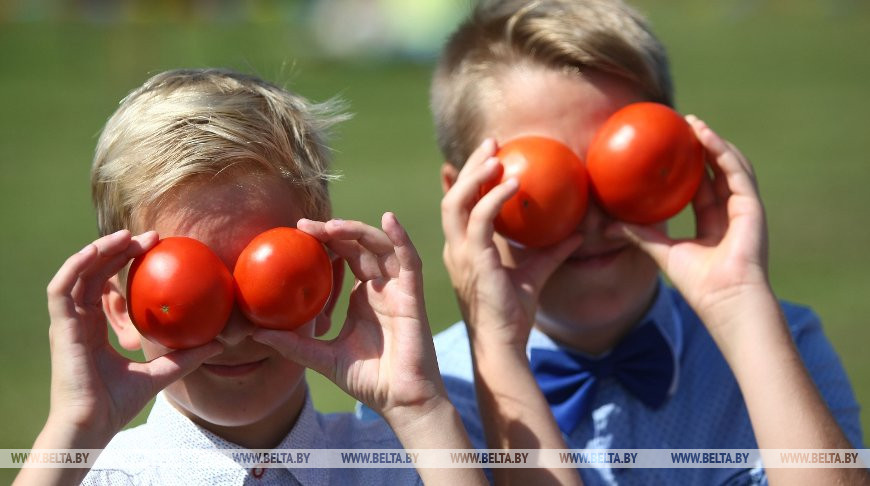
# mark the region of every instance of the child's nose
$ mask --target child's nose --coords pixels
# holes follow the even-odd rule
[[[252,334],[255,328],[254,324],[244,316],[237,306],[233,310],[226,325],[216,339],[226,346],[231,346],[239,344],[245,339]]]
[[[579,231],[584,234],[598,233],[603,232],[606,227],[614,220],[605,212],[600,207],[594,199],[590,198],[585,216],[584,217],[579,226]]]

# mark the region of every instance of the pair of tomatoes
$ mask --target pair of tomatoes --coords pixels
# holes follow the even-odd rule
[[[243,313],[257,326],[274,329],[293,329],[311,320],[324,308],[332,288],[332,265],[323,245],[313,237],[295,228],[279,227],[263,232],[252,240],[240,254],[232,274],[219,257],[206,245],[194,239],[185,237],[170,237],[163,239],[132,263],[127,282],[128,313],[139,332],[148,339],[176,349],[195,347],[209,342],[219,334],[225,325],[236,301]]]
[[[661,104],[645,102],[628,105],[610,116],[596,133],[588,149],[586,164],[566,146],[557,141],[543,137],[521,137],[505,143],[496,155],[501,161],[503,168],[502,180],[512,177],[518,178],[519,188],[516,194],[504,204],[494,223],[497,232],[530,248],[548,246],[566,238],[582,220],[587,209],[589,188],[603,209],[616,219],[632,223],[649,224],[665,220],[679,213],[693,198],[704,172],[704,150],[689,124],[673,110]],[[494,182],[482,188],[483,194],[495,186]]]

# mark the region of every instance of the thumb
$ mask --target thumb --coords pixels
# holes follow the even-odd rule
[[[559,266],[582,244],[584,237],[580,234],[574,234],[545,251],[538,252],[524,261],[522,265],[531,285],[536,289],[539,289]]]
[[[153,389],[151,394],[155,395],[162,389],[193,371],[209,358],[221,353],[223,349],[223,345],[216,341],[212,341],[204,345],[195,348],[176,350],[155,359],[147,363],[136,363],[136,365],[144,367],[145,372],[150,376]]]
[[[605,234],[609,237],[614,238],[622,237],[627,239],[653,258],[660,268],[665,268],[669,252],[674,242],[667,234],[653,227],[618,222],[611,225],[605,230]]]
[[[259,328],[255,330],[251,336],[253,340],[267,345],[277,350],[282,356],[303,366],[314,370],[334,382],[336,378],[336,362],[332,348],[328,342],[303,336],[291,331],[282,331]]]

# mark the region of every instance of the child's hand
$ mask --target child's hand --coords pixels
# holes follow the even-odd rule
[[[474,382],[488,448],[497,449],[521,449],[532,448],[565,449],[565,444],[548,405],[531,372],[526,355],[526,346],[535,315],[541,288],[553,272],[583,242],[580,235],[574,235],[546,250],[525,249],[512,252],[508,260],[517,262],[511,268],[504,266],[500,250],[493,241],[494,231],[493,222],[502,206],[517,190],[516,179],[503,182],[483,196],[479,196],[481,185],[499,176],[495,141],[487,140],[473,153],[442,200],[442,221],[445,238],[444,258],[468,331],[474,367]],[[547,477],[557,484],[581,484],[575,469],[534,470],[496,469],[493,473],[497,484],[527,484]]]
[[[390,212],[382,220],[383,232],[360,222],[335,220],[324,223],[302,219],[297,228],[316,237],[335,253],[347,261],[357,280],[350,294],[346,321],[338,337],[329,342],[303,337],[293,332],[258,329],[253,338],[274,347],[287,357],[317,371],[336,383],[342,389],[385,417],[405,407],[426,406],[445,396],[439,373],[424,303],[420,258],[402,226]]]
[[[149,232],[133,237],[125,229],[97,240],[66,260],[49,284],[47,290],[48,306],[51,322],[49,330],[52,368],[51,385],[51,407],[48,422],[37,444],[43,447],[101,447],[142,409],[161,389],[195,369],[202,361],[222,351],[217,341],[194,349],[176,351],[147,363],[133,362],[120,355],[109,342],[106,320],[102,306],[102,297],[107,281],[127,264],[129,260],[145,252],[157,243],[157,233]]]
[[[546,250],[523,249],[520,260],[510,269],[503,265],[499,250],[493,240],[494,231],[493,222],[502,206],[517,190],[517,180],[511,179],[498,185],[482,197],[479,196],[481,185],[500,176],[498,159],[494,157],[497,148],[493,139],[488,139],[471,155],[442,201],[441,208],[443,229],[445,236],[444,259],[472,342],[482,339],[489,343],[513,347],[524,351],[535,316],[540,291],[545,282],[556,269],[582,242],[581,235],[574,235]]]
[[[316,237],[335,253],[347,261],[357,280],[350,294],[346,320],[338,336],[330,342],[304,337],[294,332],[256,329],[252,339],[274,347],[286,357],[323,374],[346,392],[383,416],[390,425],[406,449],[472,448],[458,414],[449,401],[439,372],[423,297],[422,263],[408,235],[392,213],[385,213],[382,219],[382,231],[360,222],[335,220],[324,223],[302,219],[297,223],[298,228]],[[425,483],[487,484],[481,470],[469,469],[436,470],[424,468],[418,471]]]
[[[786,448],[846,449],[851,447],[805,367],[769,283],[767,271],[767,232],[764,212],[752,167],[747,159],[732,145],[718,136],[703,122],[690,115],[687,119],[707,151],[714,176],[705,178],[693,204],[696,217],[697,235],[695,239],[675,240],[652,228],[617,224],[607,230],[626,235],[653,257],[705,323],[734,374],[745,401],[758,446],[763,449]],[[771,484],[791,484],[797,481],[815,484],[868,484],[870,478],[863,469],[843,469],[802,470],[771,469],[766,472]]]
[[[686,117],[707,152],[713,176],[705,175],[693,202],[696,221],[697,238],[676,240],[653,228],[618,223],[607,229],[615,236],[622,234],[627,236],[654,258],[657,263],[708,326],[715,339],[730,329],[730,323],[747,322],[751,324],[754,320],[740,318],[735,314],[754,306],[741,306],[745,302],[755,303],[759,297],[768,300],[772,298],[767,271],[767,233],[764,211],[751,164],[734,146],[721,138],[704,123],[693,116]]]

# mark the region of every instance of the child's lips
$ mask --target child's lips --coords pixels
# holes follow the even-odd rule
[[[224,377],[238,377],[247,375],[255,371],[263,365],[267,358],[264,358],[259,360],[233,363],[203,363],[202,368],[212,374]]]
[[[584,250],[577,252],[569,257],[568,261],[575,265],[585,267],[599,267],[608,265],[621,255],[628,245],[624,245],[612,248],[589,250]]]

